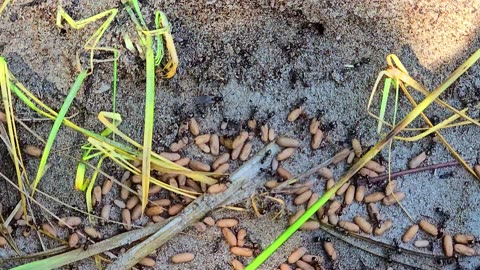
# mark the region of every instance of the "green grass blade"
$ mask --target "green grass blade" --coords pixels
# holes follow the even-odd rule
[[[48,158],[57,134],[67,113],[70,106],[81,87],[82,84],[87,75],[87,71],[83,70],[78,76],[74,84],[70,89],[68,94],[55,120],[52,128],[49,135],[39,164],[37,174],[35,179],[33,183],[32,191],[32,195],[34,194],[35,190],[39,183],[43,174]]]
[[[385,115],[386,108],[388,99],[389,92],[392,80],[391,78],[386,78],[383,90],[382,99],[380,110],[379,117],[381,121],[378,122],[377,133],[380,133],[381,131],[382,125]]]

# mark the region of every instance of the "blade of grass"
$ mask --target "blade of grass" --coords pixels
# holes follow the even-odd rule
[[[11,0],[4,0],[4,1],[0,7],[0,16],[4,10],[10,1]]]
[[[386,78],[385,81],[384,85],[382,98],[380,110],[379,117],[382,121],[380,121],[378,122],[377,133],[380,133],[381,131],[382,125],[385,115],[386,108],[389,94],[390,86],[391,88],[391,83],[392,79],[390,78]]]
[[[406,116],[383,138],[352,166],[339,180],[333,187],[328,190],[290,226],[269,246],[246,267],[245,270],[255,270],[266,260],[287,240],[313,215],[325,204],[334,193],[362,168],[369,161],[384,148],[386,144],[390,142],[396,134],[400,132],[415,119],[432,103],[452,84],[467,70],[480,58],[480,50],[478,50],[470,57],[448,77],[446,81],[439,86],[433,91]]]

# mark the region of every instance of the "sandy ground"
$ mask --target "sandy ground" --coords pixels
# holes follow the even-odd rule
[[[179,108],[180,114],[196,112],[203,132],[216,131],[224,117],[237,121],[247,119],[253,106],[258,106],[257,118],[265,118],[269,111],[276,112],[270,122],[279,134],[286,133],[301,139],[302,145],[294,158],[283,164],[294,173],[300,173],[330,157],[355,135],[365,147],[373,145],[380,137],[375,131],[376,124],[365,112],[366,103],[377,74],[386,66],[385,57],[391,53],[398,55],[413,77],[430,89],[439,85],[458,66],[479,47],[480,1],[330,1],[320,4],[315,1],[171,1],[141,1],[144,15],[150,21],[156,8],[163,10],[171,22],[180,62],[175,78],[157,83],[154,150],[161,151],[173,141],[180,117],[173,107]],[[34,1],[18,0],[9,5],[0,19],[0,54],[6,58],[13,74],[46,103],[58,109],[76,76],[75,53],[94,28],[61,31],[55,27],[56,0]],[[433,210],[439,206],[452,216],[446,223],[446,231],[453,233],[468,232],[480,237],[480,216],[476,206],[480,203],[480,189],[477,181],[462,168],[456,167],[402,177],[398,188],[408,194],[403,205],[415,220],[427,217],[435,224],[442,220]],[[126,50],[122,42],[122,33],[134,34],[133,27],[122,9],[100,43],[104,46],[113,46],[120,49],[118,110],[125,119],[120,128],[139,142],[142,136],[144,95],[144,65],[139,57]],[[228,269],[231,257],[218,229],[210,228],[202,235],[190,228],[156,252],[156,269]],[[72,189],[76,162],[61,153],[80,157],[79,146],[85,142],[83,136],[63,127],[54,146],[59,152],[51,157],[52,166],[40,185],[40,189],[72,205],[84,207],[83,194]],[[111,64],[97,64],[95,73],[89,77],[71,109],[71,113],[79,113],[73,120],[84,127],[98,131],[103,129],[97,119],[98,112],[111,109],[111,92],[98,93],[111,83]],[[337,122],[337,127],[328,133],[328,146],[313,153],[308,146],[310,140],[306,130],[307,122],[287,123],[286,115],[295,103],[304,96],[307,117],[315,115],[318,110],[324,110],[324,123]],[[287,227],[286,217],[272,223],[268,216],[254,218],[253,214],[221,210],[212,214],[216,218],[224,216],[241,218],[240,226],[247,229],[252,240],[264,248]],[[341,257],[336,265],[326,264],[333,269],[406,269],[403,265],[386,261],[332,237]],[[480,68],[477,64],[441,97],[458,108],[470,106],[480,99]],[[304,245],[314,254],[325,254],[321,245],[312,241],[315,236],[328,236],[320,231],[297,233],[264,264],[260,269],[274,269],[297,247]],[[442,132],[447,140],[467,159],[476,159],[480,150],[478,127],[461,127]],[[392,170],[404,169],[409,159],[431,145],[432,140],[428,138],[414,143],[395,142],[392,151]],[[87,17],[107,9],[120,6],[120,2],[83,0],[79,1],[63,1],[65,9],[76,19]],[[391,244],[411,223],[398,206],[380,208],[383,215],[394,219],[395,225],[386,235],[374,239]],[[222,95],[225,101],[205,109],[202,119],[192,105],[194,97],[201,95]],[[169,256],[182,251],[193,251],[197,256],[192,263],[176,266],[169,264]],[[7,210],[17,202],[19,196],[6,184],[2,184],[0,200]],[[440,144],[435,144],[427,164],[453,160],[447,150]],[[19,228],[15,233],[19,245],[24,253],[39,251],[38,239],[24,239]],[[474,269],[480,266],[480,259],[474,257],[449,265],[445,269]],[[31,122],[29,126],[46,139],[51,126],[50,122]],[[348,219],[359,213],[365,214],[365,206],[356,204],[349,207],[342,218]],[[410,262],[422,270],[443,268],[432,260]],[[69,210],[49,201],[39,198],[52,211],[61,215],[70,214]],[[25,118],[37,117],[18,101],[16,108],[17,115]],[[21,129],[21,144],[41,144]],[[430,116],[446,117],[446,112],[437,106],[427,109]],[[123,172],[108,163],[104,169],[119,178]],[[88,260],[72,267],[82,269],[93,269],[93,260]],[[4,158],[3,172],[12,177],[11,162]],[[400,103],[400,114],[404,115],[411,107],[404,98]],[[358,62],[367,57],[369,62],[349,70],[344,65]],[[28,168],[34,176],[38,160],[28,159]],[[118,231],[118,226],[103,227],[103,232],[110,236]],[[0,258],[11,256],[13,251],[0,248]],[[315,182],[314,190],[323,192],[324,180]],[[433,254],[441,254],[440,241],[435,241]],[[366,250],[376,250],[362,241],[354,241]],[[196,158],[206,156],[193,149],[188,154]],[[338,178],[344,170],[344,165],[333,168]],[[409,256],[394,254],[392,259],[407,260]],[[478,118],[479,111],[472,108],[470,115]],[[7,157],[6,148],[1,146],[2,157]],[[411,244],[400,244],[404,248],[415,249]],[[107,200],[119,196],[114,191]],[[445,179],[441,176],[450,172],[454,173]],[[118,218],[118,208],[112,215]],[[289,204],[289,212],[296,209]],[[255,143],[256,151],[262,146]],[[13,265],[0,266],[5,269]]]

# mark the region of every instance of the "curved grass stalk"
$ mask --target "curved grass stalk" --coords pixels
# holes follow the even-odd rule
[[[0,7],[0,16],[5,9],[8,4],[9,4],[10,0],[4,0],[4,1]]]
[[[255,270],[266,260],[286,241],[313,215],[326,203],[333,194],[362,168],[369,161],[377,154],[400,132],[415,119],[429,106],[452,84],[480,58],[480,50],[478,50],[470,57],[448,77],[446,81],[429,93],[427,97],[410,111],[395,127],[362,157],[345,173],[333,187],[328,190],[310,207],[269,246],[248,265],[244,270]]]

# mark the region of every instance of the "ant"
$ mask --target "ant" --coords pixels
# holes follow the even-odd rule
[[[339,217],[343,215],[344,213],[344,209],[345,209],[347,205],[343,203],[342,203],[340,207],[337,211],[337,214]]]
[[[401,254],[402,252],[402,247],[401,249],[400,244],[397,238],[394,238],[393,240],[393,244],[397,253],[397,254]]]
[[[271,150],[269,150],[271,149],[267,150],[265,154],[262,158],[261,160],[261,164],[264,164],[266,160],[271,154]]]
[[[228,176],[225,176],[221,177],[218,181],[219,184],[230,184],[232,183],[230,177]]]

